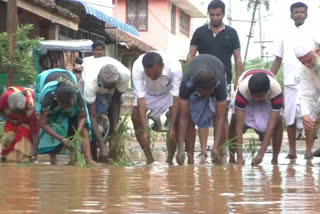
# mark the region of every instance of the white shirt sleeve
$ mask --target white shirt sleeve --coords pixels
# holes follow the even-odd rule
[[[95,103],[96,99],[97,86],[98,84],[97,85],[97,81],[95,78],[94,80],[85,82],[84,87],[84,96],[85,100],[88,104],[92,104]]]
[[[316,107],[316,98],[317,92],[316,85],[314,81],[314,80],[316,77],[308,70],[304,70],[302,75],[300,77],[301,83],[300,81],[301,93],[301,116],[306,116],[304,115],[312,116],[314,112],[313,112]]]
[[[140,98],[145,97],[145,76],[144,69],[142,63],[142,58],[141,56],[134,62],[132,70],[132,74],[134,89],[134,93],[137,98]]]
[[[277,57],[283,58],[284,50],[283,40],[278,40],[278,42],[277,40],[273,46],[272,50],[272,54]]]
[[[180,87],[183,75],[182,67],[180,62],[177,60],[172,60],[171,64],[169,65],[171,66],[170,68],[173,75],[172,86],[172,88],[170,92],[172,95],[178,97],[179,95]]]

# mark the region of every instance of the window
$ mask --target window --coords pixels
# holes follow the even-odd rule
[[[78,31],[75,31],[61,25],[59,27],[59,40],[63,40],[78,39],[89,39],[93,41],[97,41],[98,40],[103,41],[105,40],[104,36],[93,32],[89,32],[89,31],[79,28]]]
[[[171,32],[172,34],[176,34],[176,6],[173,4],[172,3],[171,10]]]
[[[185,11],[180,10],[180,14],[179,19],[180,17],[179,23],[180,21],[179,26],[179,31],[183,34],[189,37],[190,27],[190,16],[184,12]]]
[[[127,0],[127,23],[132,26],[134,27],[139,31],[147,31],[148,10],[148,0]]]

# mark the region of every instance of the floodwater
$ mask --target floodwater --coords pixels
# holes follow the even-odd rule
[[[162,160],[156,162],[150,167],[139,161],[135,161],[135,167],[125,167],[106,165],[90,168],[83,168],[61,164],[57,166],[50,166],[45,160],[37,165],[0,164],[0,213],[87,213],[300,213],[319,213],[320,202],[319,167],[320,158],[316,158],[308,164],[300,154],[297,161],[291,163],[284,158],[285,153],[279,156],[279,165],[275,166],[270,164],[271,156],[267,153],[261,166],[253,167],[248,163],[244,166],[226,165],[214,166],[209,163],[204,166],[197,165],[191,166],[168,166]]]

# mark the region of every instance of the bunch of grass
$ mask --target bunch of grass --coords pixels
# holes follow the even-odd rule
[[[219,147],[218,152],[215,157],[215,160],[216,158],[219,163],[225,156],[231,155],[230,154],[230,149],[234,149],[238,148],[239,145],[238,144],[236,141],[238,138],[239,137],[235,137],[226,141],[221,145]]]
[[[246,154],[250,154],[249,155],[247,159],[249,160],[254,158],[258,150],[258,146],[254,138],[252,136],[251,139],[250,139],[248,144],[245,144],[245,148],[244,149]]]
[[[70,156],[70,164],[84,166],[86,163],[84,156],[81,151],[82,151],[81,147],[82,149],[83,138],[80,132],[75,130],[74,131],[74,135],[67,138],[69,141],[69,145],[67,149],[69,150]],[[60,124],[54,123],[52,121],[51,125],[57,128],[57,130],[61,133],[65,133],[66,135],[66,132],[62,127]]]
[[[129,166],[133,164],[126,151],[126,141],[129,140],[132,135],[130,127],[128,125],[128,119],[129,115],[127,113],[120,121],[116,129],[109,139],[110,145],[109,157],[111,158],[113,164],[118,165],[120,165]]]
[[[68,138],[70,140],[68,150],[69,148],[70,154],[71,164],[83,166],[87,163],[86,162],[83,154],[81,151],[83,140],[84,140],[79,131],[75,131],[75,134],[72,136]]]

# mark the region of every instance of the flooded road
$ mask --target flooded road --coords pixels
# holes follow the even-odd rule
[[[0,213],[150,213],[318,213],[320,205],[319,166],[320,158],[315,158],[312,163],[307,163],[300,154],[297,161],[291,163],[284,158],[285,154],[280,154],[278,167],[270,164],[271,158],[270,154],[266,154],[265,159],[261,166],[251,167],[248,162],[245,166],[226,165],[220,166],[213,166],[209,163],[204,166],[197,165],[193,166],[168,166],[162,162],[156,162],[151,166],[147,166],[143,163],[137,161],[133,167],[123,167],[107,165],[91,168],[83,168],[63,165],[51,166],[42,161],[39,165],[7,164],[0,164]]]

